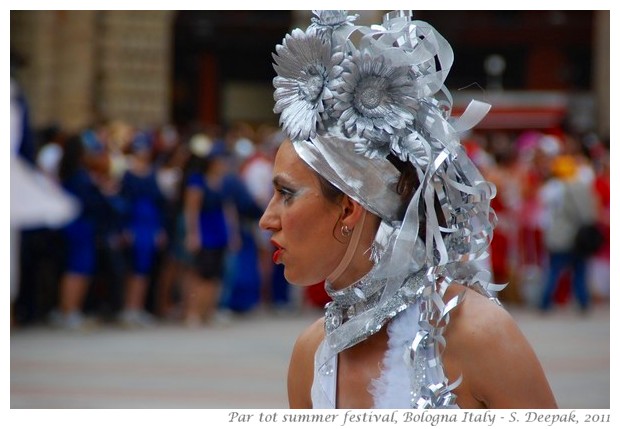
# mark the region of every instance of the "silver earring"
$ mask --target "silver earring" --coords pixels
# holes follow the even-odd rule
[[[351,236],[350,235],[352,231],[348,226],[343,224],[341,228],[341,234],[345,237]]]

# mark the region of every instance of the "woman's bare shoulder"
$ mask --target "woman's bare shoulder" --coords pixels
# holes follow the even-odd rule
[[[297,339],[294,346],[292,354],[291,363],[302,364],[312,364],[313,367],[315,353],[324,337],[324,317],[321,317],[304,329]]]
[[[463,292],[463,300],[451,313],[451,318],[445,333],[447,357],[464,378],[472,395],[487,407],[500,408],[554,408],[555,402],[541,365],[532,347],[509,312],[502,306],[482,295],[461,285],[455,285],[450,287],[444,298],[448,299]]]
[[[446,302],[458,295],[462,295],[461,302],[451,313],[450,325],[453,331],[465,336],[464,340],[471,341],[471,336],[477,336],[484,331],[485,335],[480,336],[479,340],[488,339],[490,333],[501,335],[506,333],[505,329],[509,327],[517,328],[514,320],[504,307],[487,297],[465,286],[457,284],[452,284],[446,292],[444,299]]]
[[[315,350],[324,337],[324,317],[321,317],[304,329],[297,339],[296,344],[302,347],[311,347]]]
[[[324,337],[324,318],[320,318],[306,328],[298,337],[293,348],[288,371],[288,390],[289,404],[291,408],[311,408],[312,405],[310,393],[314,375],[314,357],[317,350]]]
[[[447,301],[461,293],[462,297],[460,304],[454,308],[450,315],[449,323],[445,333],[447,343],[451,343],[452,352],[458,353],[464,360],[470,362],[474,355],[480,358],[484,353],[502,355],[515,351],[515,347],[529,346],[528,342],[512,316],[503,306],[471,289],[461,285],[452,285],[448,290],[443,298]]]

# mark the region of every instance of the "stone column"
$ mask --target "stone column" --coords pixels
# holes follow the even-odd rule
[[[137,126],[157,126],[169,121],[169,104],[172,64],[171,51],[173,11],[11,11],[11,47],[25,59],[26,64],[18,71],[17,76],[30,103],[33,125],[40,128],[56,122],[68,131],[78,131],[100,119],[125,121]]]
[[[96,101],[96,110],[104,117],[111,120],[123,120],[140,127],[156,126],[169,122],[169,98],[171,89],[171,75],[172,59],[171,48],[173,11],[107,11],[101,13],[99,28],[100,34],[98,75],[99,95]]]
[[[594,12],[594,26],[593,49],[594,53],[593,86],[596,95],[597,105],[597,124],[598,132],[601,138],[608,138],[610,135],[610,10],[598,10]]]

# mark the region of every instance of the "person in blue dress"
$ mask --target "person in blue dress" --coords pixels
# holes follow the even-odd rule
[[[63,274],[60,281],[59,292],[58,313],[53,315],[52,322],[60,327],[73,330],[85,328],[85,320],[82,312],[84,303],[96,266],[96,242],[97,230],[102,218],[110,217],[114,215],[115,208],[101,190],[94,178],[93,174],[89,167],[88,159],[96,159],[103,154],[103,145],[93,153],[93,147],[87,150],[83,135],[74,135],[67,140],[59,169],[59,177],[63,188],[79,201],[81,208],[79,215],[62,229],[66,252],[66,260]]]
[[[211,321],[216,314],[220,302],[225,271],[226,258],[230,252],[236,252],[241,249],[242,241],[239,224],[239,216],[260,216],[261,211],[251,198],[238,177],[231,173],[230,160],[223,141],[213,143],[204,159],[202,166],[189,175],[186,183],[184,213],[186,232],[185,244],[188,251],[194,257],[193,272],[189,277],[187,292],[185,321],[188,326],[196,326]]]
[[[125,236],[127,243],[130,270],[125,287],[124,302],[124,308],[120,316],[120,322],[127,327],[138,327],[149,326],[154,322],[153,318],[145,309],[146,299],[157,253],[165,243],[166,237],[163,221],[163,213],[165,205],[165,198],[158,184],[155,169],[152,162],[152,143],[148,133],[138,132],[134,138],[131,148],[132,154],[128,169],[123,176],[121,183],[121,195],[127,207],[124,225]]]

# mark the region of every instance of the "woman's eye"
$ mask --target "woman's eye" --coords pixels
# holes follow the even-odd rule
[[[287,189],[282,188],[278,188],[277,191],[282,197],[285,203],[287,203],[293,198],[294,194],[295,193]]]

